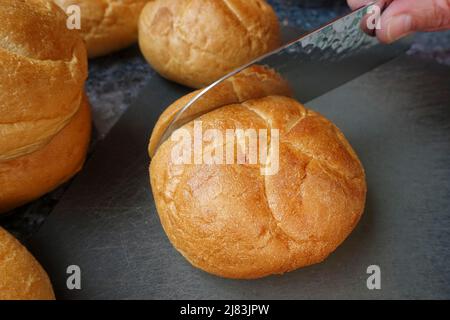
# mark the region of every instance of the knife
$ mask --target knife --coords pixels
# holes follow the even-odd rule
[[[160,145],[170,137],[173,132],[193,119],[188,115],[190,109],[195,107],[196,103],[218,89],[224,81],[251,66],[256,64],[266,66],[278,72],[283,78],[289,82],[295,94],[296,99],[304,104],[332,90],[386,62],[405,52],[411,45],[410,37],[388,45],[380,44],[374,37],[367,34],[361,26],[366,20],[369,14],[373,14],[373,3],[356,10],[294,40],[274,51],[262,56],[251,62],[240,67],[203,89],[181,109],[175,115],[167,127],[153,150],[151,156],[155,154]],[[376,3],[383,11],[391,1],[382,0]],[[197,116],[211,111],[218,107],[202,108],[201,113],[196,112]]]

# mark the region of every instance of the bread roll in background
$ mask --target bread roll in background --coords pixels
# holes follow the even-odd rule
[[[0,226],[0,300],[53,300],[55,299],[51,283],[45,271],[30,253],[15,238]]]
[[[264,0],[219,0],[215,1],[205,0],[157,0],[149,2],[144,8],[139,19],[139,42],[142,53],[153,68],[165,78],[193,88],[199,88],[207,85],[218,79],[234,69],[278,47],[281,43],[280,28],[275,12]]]
[[[216,92],[208,101],[222,107],[196,118],[202,122],[203,133],[210,129],[218,129],[224,136],[227,129],[278,129],[280,133],[279,144],[279,171],[273,175],[261,175],[261,164],[177,164],[172,161],[172,150],[179,142],[166,140],[153,156],[150,167],[151,186],[162,225],[171,242],[190,263],[203,270],[216,275],[229,278],[257,278],[273,274],[279,274],[322,261],[342,243],[359,221],[365,205],[366,187],[364,170],[357,156],[339,129],[321,115],[306,108],[291,98],[281,95],[279,89],[272,90],[268,87],[264,97],[248,95],[231,103],[222,92]],[[252,72],[239,76],[240,92],[252,92],[256,82],[252,80]],[[152,141],[167,125],[167,118],[163,115],[158,122],[152,135]],[[194,136],[192,121],[182,127]],[[236,96],[243,95],[236,91]]]
[[[80,169],[85,157],[91,129],[89,106],[84,93],[84,86],[87,75],[87,57],[85,45],[78,32],[66,28],[66,16],[62,10],[50,1],[34,0],[0,0],[0,164],[0,213],[14,208],[47,193],[72,176]]]
[[[72,5],[78,5],[81,10],[81,34],[86,43],[90,59],[91,58],[102,56],[127,47],[136,42],[138,34],[137,26],[139,15],[147,0],[53,0],[65,10]]]

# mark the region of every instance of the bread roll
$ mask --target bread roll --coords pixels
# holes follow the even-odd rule
[[[76,31],[71,31],[66,28],[66,15],[56,6],[49,2],[39,0],[23,1],[0,0],[0,136],[0,161],[12,159],[33,152],[48,143],[70,120],[78,110],[81,101],[85,79],[87,78],[87,65],[85,45]]]
[[[82,102],[82,106],[70,123],[59,133],[44,147],[33,153],[11,160],[0,163],[0,212],[6,212],[37,198],[51,191],[63,183],[67,181],[81,169],[85,159],[89,143],[91,131],[91,117],[90,108],[86,97]]]
[[[261,175],[261,162],[253,164],[248,161],[242,164],[176,164],[171,154],[178,142],[169,139],[163,143],[152,159],[150,167],[151,186],[162,225],[171,242],[190,263],[203,270],[222,277],[251,279],[286,272],[322,261],[341,244],[357,224],[364,209],[366,190],[364,170],[357,156],[339,129],[321,115],[306,108],[293,99],[268,90],[265,97],[260,97],[223,103],[222,92],[216,92],[210,103],[224,106],[195,119],[202,122],[203,133],[210,129],[217,129],[224,134],[227,129],[257,129],[279,130],[279,169],[274,175]],[[156,125],[153,135],[157,135],[167,124],[163,116]],[[192,121],[182,127],[194,137],[194,125]],[[251,91],[255,83],[249,80],[247,88]],[[208,144],[204,141],[203,156]],[[240,83],[244,83],[245,76],[241,76]],[[276,143],[271,140],[269,149]],[[193,143],[188,145],[193,149]]]
[[[199,88],[211,83],[236,68],[278,47],[281,41],[279,24],[276,15],[270,6],[263,0],[219,0],[215,1],[205,0],[157,0],[149,2],[144,8],[139,19],[139,41],[142,53],[153,68],[166,78],[190,87]]]
[[[84,95],[84,84],[87,77],[87,58],[85,46],[77,31],[71,31],[66,28],[66,16],[62,10],[50,1],[36,0],[0,0],[0,87],[0,213],[32,200],[55,188],[78,171],[84,159],[90,135],[90,116],[88,103]]]
[[[258,65],[254,65],[244,70],[233,77],[226,79],[220,86],[219,90],[213,90],[196,102],[188,111],[184,113],[184,116],[194,119],[206,108],[212,109],[231,104],[243,102],[250,99],[262,98],[268,95],[275,95],[292,96],[290,85],[276,73],[272,70]],[[201,91],[197,90],[183,97],[175,102],[162,113],[152,133],[149,148],[149,153],[152,158],[157,148],[157,145],[165,130],[179,110],[183,107]]]
[[[0,300],[53,300],[55,299],[51,283],[46,273],[40,265],[30,253],[10,234],[0,226]]]
[[[53,0],[65,10],[72,5],[78,5],[81,10],[81,33],[86,43],[88,51],[89,57],[92,58],[105,55],[127,47],[137,41],[137,34],[138,36],[137,26],[139,15],[147,0]]]

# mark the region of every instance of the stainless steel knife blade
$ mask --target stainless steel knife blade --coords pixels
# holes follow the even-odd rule
[[[305,104],[314,99],[332,90],[405,52],[411,46],[408,38],[389,45],[380,44],[377,39],[364,33],[360,26],[363,18],[372,13],[371,4],[354,11],[323,26],[289,43],[282,47],[259,58],[235,70],[202,90],[174,116],[170,124],[165,130],[151,156],[155,153],[160,145],[171,136],[174,131],[190,121],[192,117],[188,111],[192,110],[200,99],[206,98],[213,90],[217,90],[224,81],[251,66],[256,64],[266,66],[276,71],[289,82],[294,92],[296,99]],[[200,114],[196,111],[196,116],[206,113],[216,108],[202,108]]]

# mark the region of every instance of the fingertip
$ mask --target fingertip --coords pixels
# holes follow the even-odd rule
[[[381,29],[377,30],[376,34],[380,42],[388,44],[393,42],[403,37],[404,37],[413,32],[413,17],[407,14],[403,14],[397,16],[382,18],[381,23]]]
[[[347,0],[347,2],[351,9],[354,10],[363,7],[363,6],[368,4],[373,1],[369,0]]]
[[[388,36],[387,36],[385,32],[380,32],[379,30],[376,34],[376,36],[380,42],[384,44],[388,44],[392,43],[392,42]]]

